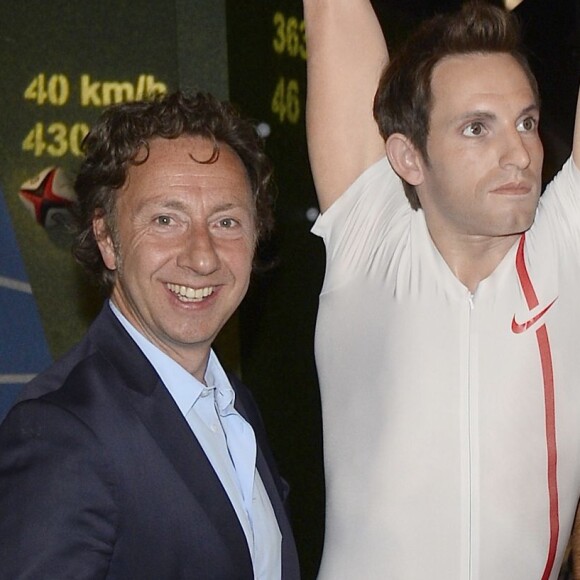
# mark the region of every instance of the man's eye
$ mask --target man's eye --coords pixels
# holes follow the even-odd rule
[[[160,225],[165,226],[170,225],[172,221],[170,217],[169,216],[161,215],[163,216],[159,216],[156,218],[156,222]]]
[[[536,119],[532,117],[528,117],[524,119],[518,124],[518,130],[524,132],[530,132],[536,130],[538,123]]]
[[[485,128],[483,124],[479,122],[473,122],[466,126],[463,131],[463,135],[468,136],[473,136],[475,137],[483,135],[485,131]]]
[[[227,229],[234,227],[236,225],[236,221],[234,219],[230,218],[221,218],[218,223],[219,227]]]

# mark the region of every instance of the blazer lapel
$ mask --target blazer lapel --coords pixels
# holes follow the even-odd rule
[[[123,328],[109,308],[105,307],[96,324],[91,329],[102,353],[114,367],[121,378],[120,384],[126,388],[131,405],[175,470],[185,483],[195,500],[206,512],[217,531],[224,539],[224,544],[232,550],[233,561],[247,566],[251,575],[252,565],[245,535],[229,499],[218,477],[178,407],[148,360]]]
[[[282,501],[268,464],[259,446],[258,448],[257,457],[257,468],[271,501],[278,523],[282,537],[282,580],[287,580],[300,578],[298,555],[291,526],[286,509]]]
[[[275,514],[282,537],[282,580],[292,580],[300,578],[299,559],[291,525],[285,504],[288,488],[286,483],[279,475],[274,459],[267,441],[265,429],[260,416],[256,414],[257,409],[252,401],[244,405],[245,387],[234,377],[230,376],[231,383],[236,391],[236,401],[235,406],[238,411],[252,426],[256,434],[257,448],[256,466],[269,497]]]

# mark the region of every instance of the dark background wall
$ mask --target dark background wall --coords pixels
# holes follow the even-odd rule
[[[304,127],[305,77],[305,49],[301,0],[87,0],[73,3],[62,0],[22,0],[18,3],[0,2],[0,67],[3,111],[0,117],[0,185],[6,207],[0,206],[2,231],[14,230],[16,244],[0,239],[0,414],[19,387],[16,377],[39,371],[78,340],[103,301],[72,261],[68,247],[70,240],[62,228],[44,229],[36,224],[18,197],[20,184],[48,166],[59,166],[74,174],[79,160],[77,149],[80,133],[96,119],[109,98],[123,98],[144,88],[202,88],[235,102],[241,110],[268,130],[267,149],[275,164],[278,189],[276,235],[261,252],[276,263],[270,270],[257,276],[239,313],[220,338],[217,349],[228,366],[236,370],[252,388],[259,403],[283,474],[291,483],[294,524],[305,578],[315,578],[323,539],[324,499],[320,406],[313,354],[315,316],[324,267],[322,242],[309,233],[317,208],[307,160]],[[576,92],[579,78],[580,0],[526,0],[518,9],[544,97],[543,129],[547,147],[546,178],[550,177],[569,153]],[[411,28],[437,10],[454,9],[460,0],[373,0],[393,52]],[[33,294],[1,286],[6,275],[30,288]],[[26,370],[15,367],[14,352],[29,353]],[[29,316],[23,318],[13,306],[24,293]],[[35,82],[47,89],[52,81],[52,96],[28,90]],[[62,104],[63,84],[66,80],[69,94]],[[108,91],[106,83],[123,92],[125,96]]]

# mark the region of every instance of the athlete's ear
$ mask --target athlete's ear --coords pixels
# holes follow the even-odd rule
[[[103,213],[95,213],[92,224],[94,236],[99,248],[105,266],[110,270],[114,270],[117,268],[116,259],[116,255],[114,243]]]
[[[420,185],[423,181],[423,160],[421,155],[407,137],[399,133],[394,133],[388,137],[385,144],[386,154],[395,172],[405,181],[413,186]]]

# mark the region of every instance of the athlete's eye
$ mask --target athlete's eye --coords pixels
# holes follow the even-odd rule
[[[470,123],[463,129],[462,134],[469,137],[478,137],[484,134],[486,130],[484,124],[478,121],[473,121],[475,122]]]
[[[517,127],[518,131],[523,132],[531,132],[536,130],[538,125],[538,120],[533,117],[527,117],[519,123]]]

